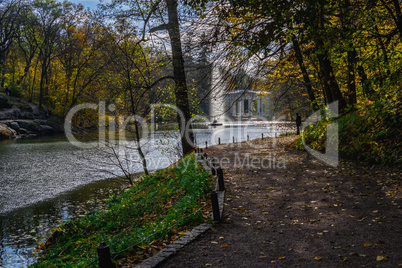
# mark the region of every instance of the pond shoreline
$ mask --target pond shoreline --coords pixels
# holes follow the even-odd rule
[[[104,211],[106,208],[106,200],[108,200],[111,194],[118,194],[131,187],[127,181],[120,177],[115,177],[93,182],[86,185],[79,186],[55,197],[40,201],[25,207],[19,208],[6,212],[0,213],[0,226],[3,230],[0,236],[0,267],[26,267],[34,262],[37,257],[37,243],[46,241],[54,229],[67,220],[74,218],[78,218],[99,211]],[[144,173],[138,173],[135,175],[137,179]]]

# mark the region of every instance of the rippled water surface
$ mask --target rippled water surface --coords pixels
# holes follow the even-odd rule
[[[49,233],[50,229],[62,221],[72,217],[78,217],[95,209],[102,209],[104,199],[108,197],[110,193],[117,192],[128,185],[126,181],[121,179],[110,179],[124,174],[116,163],[116,159],[112,154],[117,153],[131,160],[125,167],[131,173],[140,173],[142,169],[135,150],[119,147],[115,150],[94,148],[90,149],[84,149],[74,146],[62,136],[26,140],[10,140],[0,142],[0,267],[25,267],[34,260],[35,243],[37,239],[43,239]],[[233,137],[238,141],[244,141],[248,137],[252,139],[261,137],[261,132],[266,136],[273,136],[275,131],[281,132],[289,129],[285,126],[280,128],[270,125],[259,124],[253,126],[219,127],[194,130],[196,137],[197,144],[201,146],[217,144],[220,137],[221,143],[232,143]],[[178,159],[175,153],[177,132],[166,133],[156,133],[153,137],[153,142],[143,144],[148,161],[150,170],[165,168]],[[133,148],[133,143],[128,145]]]

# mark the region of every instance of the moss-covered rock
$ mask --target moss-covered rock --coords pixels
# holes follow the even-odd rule
[[[15,138],[17,136],[17,132],[11,128],[4,124],[0,124],[0,140]]]

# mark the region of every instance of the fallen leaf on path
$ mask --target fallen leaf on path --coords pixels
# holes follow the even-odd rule
[[[386,261],[389,259],[385,256],[377,256],[376,260],[379,261]]]

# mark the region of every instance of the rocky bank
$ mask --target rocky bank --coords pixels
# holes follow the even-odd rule
[[[49,112],[45,110],[39,111],[38,107],[35,105],[22,100],[5,96],[0,96],[0,140],[16,138],[29,138],[46,135],[49,135],[63,132],[62,126],[49,119]]]

